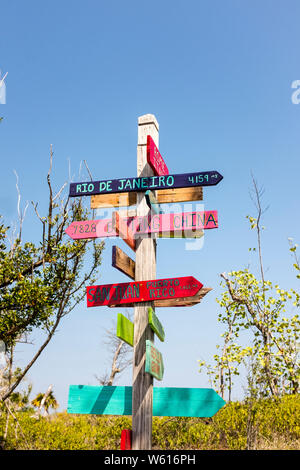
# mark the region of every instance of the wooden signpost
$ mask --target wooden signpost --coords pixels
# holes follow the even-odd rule
[[[159,176],[152,176],[146,175],[134,178],[124,178],[111,180],[71,183],[69,197],[88,196],[99,194],[107,194],[127,192],[144,192],[148,189],[155,191],[165,189],[182,188],[200,186],[209,186],[216,185],[224,178],[219,172],[215,171],[196,172],[190,173]]]
[[[148,323],[148,307],[154,307],[153,301],[139,303],[134,306],[134,338],[133,361],[132,396],[132,446],[133,450],[146,449],[151,449],[152,445],[152,421],[153,395],[153,377],[145,372],[145,360],[146,340],[154,341],[154,333]],[[148,178],[153,175],[153,171],[147,163],[147,136],[150,135],[158,147],[159,139],[159,127],[157,121],[153,115],[145,115],[138,118],[137,172],[139,178]],[[137,239],[135,281],[143,281],[156,278],[156,240],[152,238]],[[137,192],[137,216],[142,217],[146,216],[149,210],[145,198],[144,192]]]
[[[192,276],[182,277],[163,279],[159,279],[113,284],[90,286],[87,287],[87,307],[108,306],[117,303],[120,305],[129,303],[150,302],[159,299],[174,299],[188,297],[193,297],[204,286],[199,281]],[[147,318],[148,320],[148,311]]]
[[[158,380],[162,380],[164,372],[163,358],[162,357],[161,353],[157,350],[152,342],[148,340],[146,340],[146,355],[145,372],[148,373],[154,377]]]
[[[194,237],[203,235],[203,230],[218,228],[218,216],[217,211],[194,211],[194,212],[159,214],[148,214],[144,216],[128,217],[124,218],[120,216],[118,212],[114,212],[112,219],[101,219],[88,221],[72,222],[65,232],[73,239],[103,238],[110,237],[121,237],[135,252],[136,246],[136,239],[148,234],[156,234],[162,238],[177,236],[184,238]]]
[[[184,307],[198,304],[210,290],[192,276],[156,279],[156,238],[167,237],[201,237],[205,230],[218,227],[218,211],[201,211],[167,214],[161,209],[160,204],[203,200],[203,186],[215,186],[224,178],[216,171],[206,171],[171,175],[158,149],[159,126],[154,116],[149,114],[138,118],[137,173],[137,177],[74,183],[70,184],[70,197],[91,196],[91,209],[137,205],[136,209],[125,215],[114,211],[111,219],[73,222],[65,231],[73,240],[113,237],[121,237],[135,253],[135,261],[115,245],[112,251],[112,266],[131,278],[132,282],[87,286],[87,306],[134,307],[134,323],[119,312],[116,336],[133,346],[133,374],[132,387],[103,386],[99,387],[70,385],[68,408],[69,413],[132,415],[132,430],[122,430],[121,449],[152,449],[152,416],[176,416],[211,417],[226,403],[211,389],[153,387],[153,377],[162,381],[164,370],[162,356],[153,343],[155,335],[163,342],[165,338],[164,330],[155,313],[155,307]]]

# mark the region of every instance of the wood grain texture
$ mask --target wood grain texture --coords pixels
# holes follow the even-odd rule
[[[118,193],[98,195],[92,195],[90,199],[90,203],[91,209],[105,208],[114,207],[126,207],[136,205],[137,198],[136,193],[132,192],[128,192],[124,193]]]
[[[171,189],[164,189],[156,192],[156,199],[158,204],[197,201],[203,201],[203,187],[198,187],[179,188]],[[133,192],[127,192],[123,193],[118,193],[98,195],[91,195],[91,209],[105,208],[110,207],[123,207],[132,206],[137,204],[137,193]]]
[[[119,247],[114,245],[112,248],[112,266],[120,271],[127,276],[134,280],[135,280],[135,262],[124,252]]]
[[[133,235],[125,220],[121,217],[120,217],[118,212],[113,212],[112,217],[112,226],[113,230],[115,230],[119,237],[123,239],[126,244],[134,251],[136,250],[136,241],[133,237]]]
[[[148,323],[148,307],[154,307],[153,302],[145,302],[134,307],[134,341],[133,364],[132,407],[132,450],[151,450],[152,446],[152,419],[153,397],[153,377],[145,372],[146,340],[154,341],[154,334]],[[138,123],[137,166],[137,177],[153,176],[153,171],[147,162],[147,135],[151,136],[158,148],[158,131],[159,127],[155,117],[152,115],[139,116]],[[149,238],[137,240],[136,249],[136,258],[135,281],[141,281],[156,278],[156,240]],[[136,194],[137,208],[137,216],[144,216],[148,214],[149,210],[146,202],[145,193],[141,192]]]

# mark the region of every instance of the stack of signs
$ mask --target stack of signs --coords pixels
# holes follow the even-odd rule
[[[115,211],[110,219],[105,219],[73,222],[65,232],[73,239],[88,239],[120,236],[135,253],[141,242],[137,239],[148,237],[191,238],[203,236],[204,230],[218,228],[218,211],[199,211],[174,214],[165,214],[159,204],[203,200],[202,186],[215,186],[224,178],[216,171],[209,171],[171,175],[152,137],[147,135],[147,162],[153,171],[153,176],[147,176],[75,183],[70,184],[69,197],[92,196],[99,199],[91,202],[91,208],[125,206],[137,204],[137,193],[144,193],[150,212],[145,211],[138,217],[135,211],[132,216],[124,217]],[[153,306],[165,307],[172,306],[183,306],[199,303],[203,296],[210,290],[192,276],[137,281],[135,262],[115,246],[113,252],[113,266],[131,278],[132,282],[87,286],[87,306],[132,307],[141,302],[152,302]],[[224,403],[213,390],[203,389],[156,388],[153,395],[153,416],[212,416]],[[82,386],[71,386],[70,391],[68,412],[77,412],[104,414],[132,414],[132,387],[100,387],[96,389]],[[158,380],[162,380],[164,372],[163,356],[156,348],[153,342],[147,339],[145,346],[146,353],[145,372],[150,374]],[[134,327],[138,332],[140,325],[136,326],[127,318],[119,312],[117,326],[117,337],[134,347]],[[153,309],[148,307],[148,324],[162,343],[165,338],[164,330]],[[121,448],[131,448],[131,430],[123,430]],[[140,348],[140,342],[138,337],[136,348]],[[137,264],[142,258],[137,257]],[[142,262],[148,262],[146,257]]]

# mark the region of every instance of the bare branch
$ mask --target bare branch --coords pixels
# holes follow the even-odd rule
[[[57,193],[53,198],[53,203],[57,198],[57,196],[58,198],[65,187],[66,187],[67,183],[68,182],[65,182]]]
[[[86,167],[90,177],[91,181],[93,181],[93,178],[89,168],[87,164],[86,160],[84,160],[84,163]]]
[[[19,240],[21,240],[22,231],[22,227],[24,219],[25,219],[26,213],[28,206],[28,202],[27,200],[23,213],[22,211],[20,203],[21,201],[21,195],[19,187],[19,178],[17,173],[16,170],[13,170],[15,174],[16,178],[16,186],[18,197],[17,207],[19,222]]]

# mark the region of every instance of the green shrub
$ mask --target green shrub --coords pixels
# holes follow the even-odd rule
[[[154,417],[152,435],[153,449],[201,449],[205,450],[220,449],[240,450],[249,448],[249,440],[254,448],[278,448],[282,446],[286,449],[300,449],[300,396],[288,395],[278,399],[268,399],[251,402],[229,402],[212,418]],[[3,411],[0,416],[0,439],[5,449],[75,450],[93,450],[120,449],[120,436],[123,429],[131,428],[131,416],[117,416],[70,415],[65,412],[52,414],[48,417],[33,418],[31,411],[14,412],[18,423],[10,416],[8,426],[6,439],[3,443],[6,424],[6,415]]]

